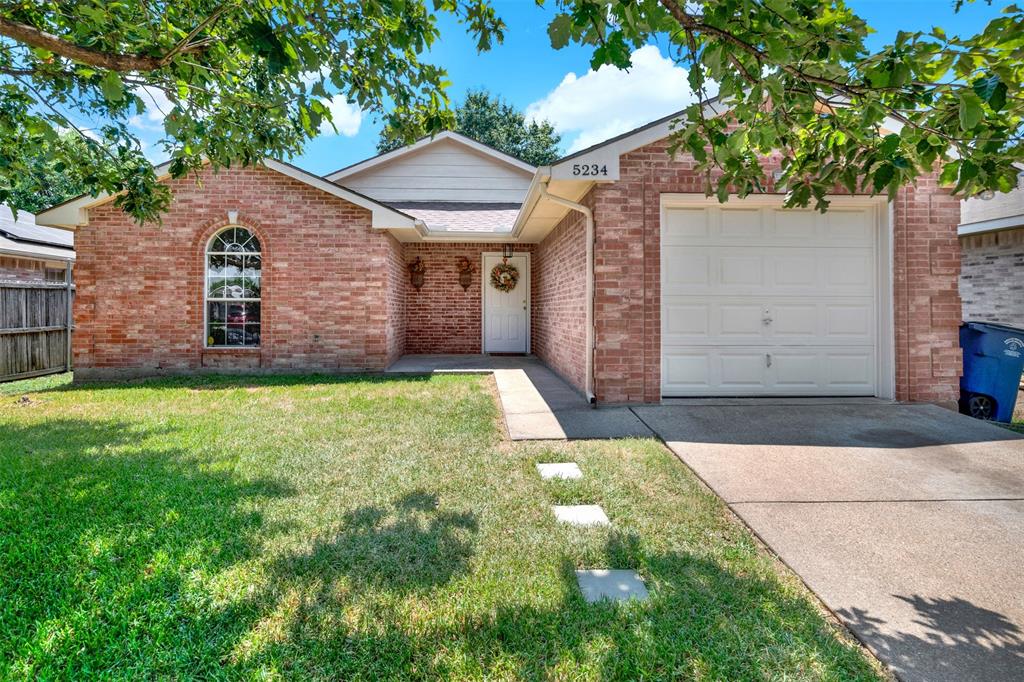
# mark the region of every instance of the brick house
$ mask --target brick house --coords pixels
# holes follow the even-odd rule
[[[781,209],[782,196],[769,193],[721,204],[706,198],[690,158],[669,158],[666,140],[675,114],[557,161],[539,169],[454,133],[442,134],[320,177],[270,159],[258,167],[203,172],[200,179],[167,180],[175,198],[161,225],[136,226],[104,196],[79,198],[41,214],[40,221],[76,229],[78,251],[75,349],[76,378],[212,371],[274,372],[382,370],[407,353],[532,353],[598,403],[640,403],[681,396],[871,396],[954,405],[960,391],[958,202],[928,177],[894,199],[836,195],[828,213]]]
[[[962,201],[962,222],[958,229],[963,261],[960,284],[964,320],[1000,323],[1024,328],[1024,171],[1021,172],[1018,188],[1009,192],[983,195]]]
[[[7,206],[0,206],[0,281],[37,282],[64,282],[67,275],[67,269],[73,266],[75,258],[73,234],[69,231],[36,224],[35,216],[24,211],[18,211],[17,218]]]

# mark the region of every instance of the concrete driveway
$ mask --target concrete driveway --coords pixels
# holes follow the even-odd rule
[[[1024,680],[1024,436],[932,406],[808,401],[804,404],[706,404],[642,407],[634,410],[820,597],[873,652],[905,680]]]

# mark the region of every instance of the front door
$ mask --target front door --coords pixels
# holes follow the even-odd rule
[[[483,262],[482,284],[483,288],[484,353],[526,353],[528,349],[529,287],[529,264],[527,256],[518,254],[507,259],[507,263],[518,271],[518,279],[511,290],[504,291],[492,285],[492,271],[505,261],[500,255],[485,255]]]

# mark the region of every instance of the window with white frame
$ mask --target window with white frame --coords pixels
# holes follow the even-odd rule
[[[239,227],[229,227],[215,234],[208,244],[206,252],[205,280],[206,304],[206,330],[208,347],[255,347],[260,345],[262,256],[258,239],[249,230]]]

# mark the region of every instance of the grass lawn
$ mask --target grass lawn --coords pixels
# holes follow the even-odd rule
[[[671,454],[656,440],[513,445],[503,439],[489,377],[446,376],[430,378],[212,378],[73,387],[58,377],[3,387],[0,396],[0,678],[163,678],[438,679],[879,679],[879,669],[825,617],[796,578],[781,568]],[[645,604],[586,605],[575,586],[576,568],[635,568],[644,576],[653,597]],[[559,527],[548,506],[560,502],[599,502],[612,519],[614,530]],[[576,485],[542,483],[534,469],[536,461],[578,461],[586,477]]]

